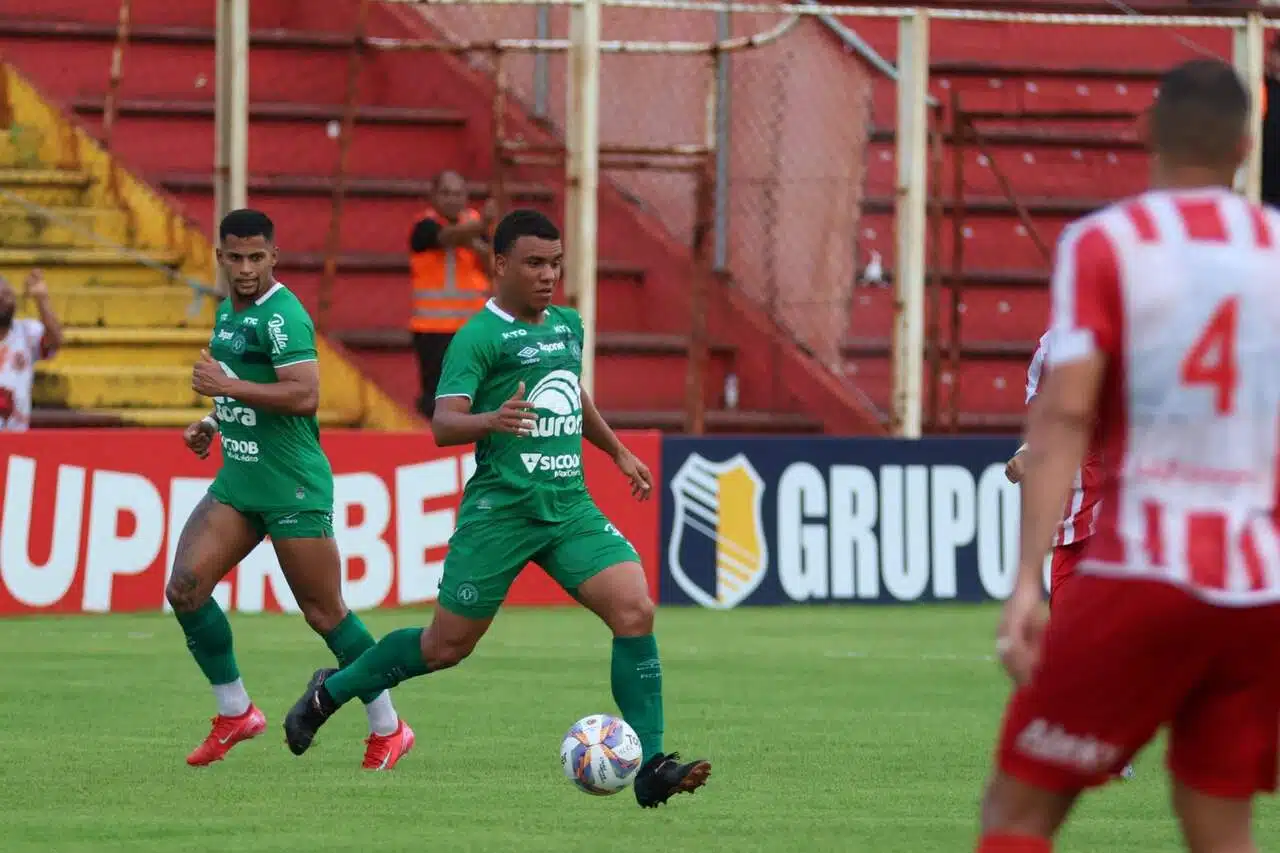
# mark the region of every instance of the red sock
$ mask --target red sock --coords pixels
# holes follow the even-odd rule
[[[1050,840],[1033,836],[1002,834],[988,834],[983,836],[977,849],[977,853],[1052,853],[1052,844]]]

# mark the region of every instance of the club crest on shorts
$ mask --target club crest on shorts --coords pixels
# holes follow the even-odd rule
[[[673,503],[673,520],[668,539],[668,563],[672,579],[694,601],[708,608],[729,609],[746,600],[764,579],[768,568],[768,551],[764,530],[762,508],[765,484],[746,456],[741,453],[725,461],[713,462],[694,452],[685,461],[670,480]]]
[[[470,605],[475,604],[479,597],[479,591],[475,584],[468,582],[463,582],[457,587],[456,594],[457,600],[464,605]]]

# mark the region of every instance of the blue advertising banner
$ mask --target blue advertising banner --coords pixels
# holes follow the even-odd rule
[[[726,609],[738,606],[801,603],[878,603],[1003,600],[1010,592],[1016,569],[1020,491],[1004,477],[1005,462],[1016,449],[1017,440],[1000,438],[935,438],[919,440],[836,438],[671,438],[663,439],[662,543],[661,602]]]

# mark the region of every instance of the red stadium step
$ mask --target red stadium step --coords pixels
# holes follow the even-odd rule
[[[261,29],[251,34],[249,96],[252,103],[342,103],[345,92],[351,41],[351,34]],[[43,91],[58,99],[103,95],[108,85],[108,70],[115,39],[115,27],[102,24],[68,25],[52,21],[20,21],[0,17],[0,43],[7,58],[40,83]],[[142,26],[132,31],[124,62],[120,93],[121,98],[209,99],[213,96],[215,67],[214,30],[201,28]],[[454,109],[465,108],[446,93],[447,71],[438,63],[424,63],[405,53],[373,52],[366,54],[359,79],[358,104],[392,104],[403,107],[440,107],[443,102]],[[66,62],[64,51],[75,51],[76,62]],[[431,73],[423,79],[424,64]]]
[[[998,57],[1001,64],[1040,65],[1056,67],[1087,66],[1146,68],[1166,68],[1177,62],[1197,57],[1196,46],[1213,55],[1230,57],[1232,51],[1231,32],[1224,28],[1190,28],[1021,24],[935,20],[930,23],[931,63],[984,60],[989,57]],[[860,18],[857,22],[857,33],[885,57],[896,59],[898,21],[884,18]],[[1099,3],[1099,12],[1120,14],[1115,6]]]
[[[1049,299],[1047,290],[1042,287],[966,287],[961,294],[961,341],[981,340],[994,341],[1035,341],[1042,335],[1048,320]],[[878,338],[890,335],[893,327],[894,297],[893,289],[862,287],[855,291],[851,311],[850,336],[856,338]],[[941,313],[938,328],[942,340],[949,340],[952,297],[950,289],[945,287],[940,294]],[[926,305],[931,297],[926,292]]]
[[[379,178],[411,174],[430,176],[461,159],[468,146],[465,133],[466,115],[449,110],[364,107],[359,110],[348,155],[348,173]],[[113,136],[113,147],[130,161],[148,164],[148,170],[191,171],[207,168],[214,146],[213,101],[124,100],[120,105],[120,117]],[[333,175],[339,159],[341,108],[334,106],[288,104],[253,104],[250,109],[248,149],[250,172],[261,174]],[[95,134],[100,134],[103,99],[81,98],[73,101],[73,107]]]
[[[400,328],[407,325],[412,299],[406,259],[396,258],[397,264],[384,263],[370,270],[367,258],[362,270],[360,256],[348,256],[339,265],[326,322],[331,329]],[[640,328],[674,332],[680,329],[674,323],[639,326],[635,318],[646,313],[643,270],[603,261],[599,264],[597,324],[601,330],[622,331]],[[318,256],[300,257],[285,253],[277,270],[278,277],[297,293],[309,310],[317,312],[322,279]]]
[[[429,198],[430,182],[423,179],[372,179],[354,176],[347,183],[343,206],[341,248],[348,252],[397,252],[406,249],[410,228]],[[323,251],[326,247],[332,207],[333,180],[328,177],[291,175],[254,175],[248,180],[250,203],[266,212],[280,225],[282,244],[295,251]],[[151,176],[157,185],[172,194],[195,221],[211,229],[213,212],[212,177],[210,173],[169,172]],[[507,187],[511,204],[547,210],[556,198],[549,188],[538,184],[514,184]],[[488,197],[489,187],[475,180],[469,184],[472,204],[479,204]]]
[[[1052,255],[1061,231],[1076,217],[1032,215],[1032,228],[1027,228],[1017,217],[1001,215],[970,215],[963,221],[961,236],[964,267],[975,269],[1015,268],[1020,269],[1043,268],[1047,273],[1049,264],[1032,235],[1036,234]],[[895,266],[893,216],[886,214],[864,215],[859,224],[867,248],[881,253],[883,264]],[[944,267],[951,267],[956,237],[952,219],[948,217],[941,230],[942,263]]]
[[[644,333],[613,333],[601,331],[596,344],[595,400],[602,409],[677,411],[683,410],[689,341],[681,336]],[[335,339],[360,360],[362,366],[385,377],[384,386],[402,402],[411,405],[416,401],[419,390],[418,368],[408,332],[354,330],[335,333]],[[713,346],[704,386],[704,402],[708,409],[723,408],[724,380],[734,362],[734,349],[727,346]]]
[[[249,5],[251,28],[289,27],[344,32],[351,32],[356,19],[357,0],[326,0],[322,5],[309,0],[254,0]],[[6,17],[17,19],[89,22],[114,26],[119,18],[119,3],[107,0],[6,0],[3,10]],[[217,3],[193,2],[175,2],[171,0],[131,0],[131,21],[138,26],[185,26],[211,28],[215,26]]]
[[[963,151],[965,195],[995,197],[1004,195],[999,176],[1006,178],[1018,198],[1095,195],[1104,187],[1109,197],[1118,198],[1145,190],[1150,158],[1137,137],[1082,133],[1056,128],[1002,131],[987,137],[985,154],[970,145]],[[867,155],[867,192],[874,196],[892,196],[896,173],[896,152],[893,132],[881,130],[875,133]],[[941,186],[946,197],[953,195],[957,152],[949,146],[943,160]]]
[[[629,409],[680,410],[684,407],[688,360],[688,340],[681,336],[644,333],[609,333],[602,330],[597,345],[595,396],[600,406],[606,409],[625,408]],[[732,367],[735,354],[733,348],[726,346],[712,346],[704,382],[704,404],[709,408],[722,408],[725,377]]]
[[[966,358],[961,361],[958,379],[951,377],[945,360],[942,366],[942,380],[938,386],[938,407],[944,419],[951,405],[952,386],[954,385],[958,411],[970,416],[1007,416],[1015,425],[1021,423],[1025,410],[1025,365],[1006,359],[986,359]],[[889,411],[892,397],[892,374],[890,361],[883,357],[848,358],[845,363],[846,373],[871,400],[884,411]],[[927,418],[932,384],[932,373],[926,363],[922,383],[925,412]]]

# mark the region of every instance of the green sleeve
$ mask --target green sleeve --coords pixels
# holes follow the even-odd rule
[[[266,323],[266,329],[262,332],[263,342],[269,349],[273,367],[279,368],[316,360],[315,329],[310,317],[300,303],[286,305],[271,314]]]
[[[447,349],[444,358],[441,377],[437,387],[436,397],[464,396],[473,401],[479,386],[493,362],[493,352],[487,341],[478,337],[471,327],[465,326],[454,336]]]

